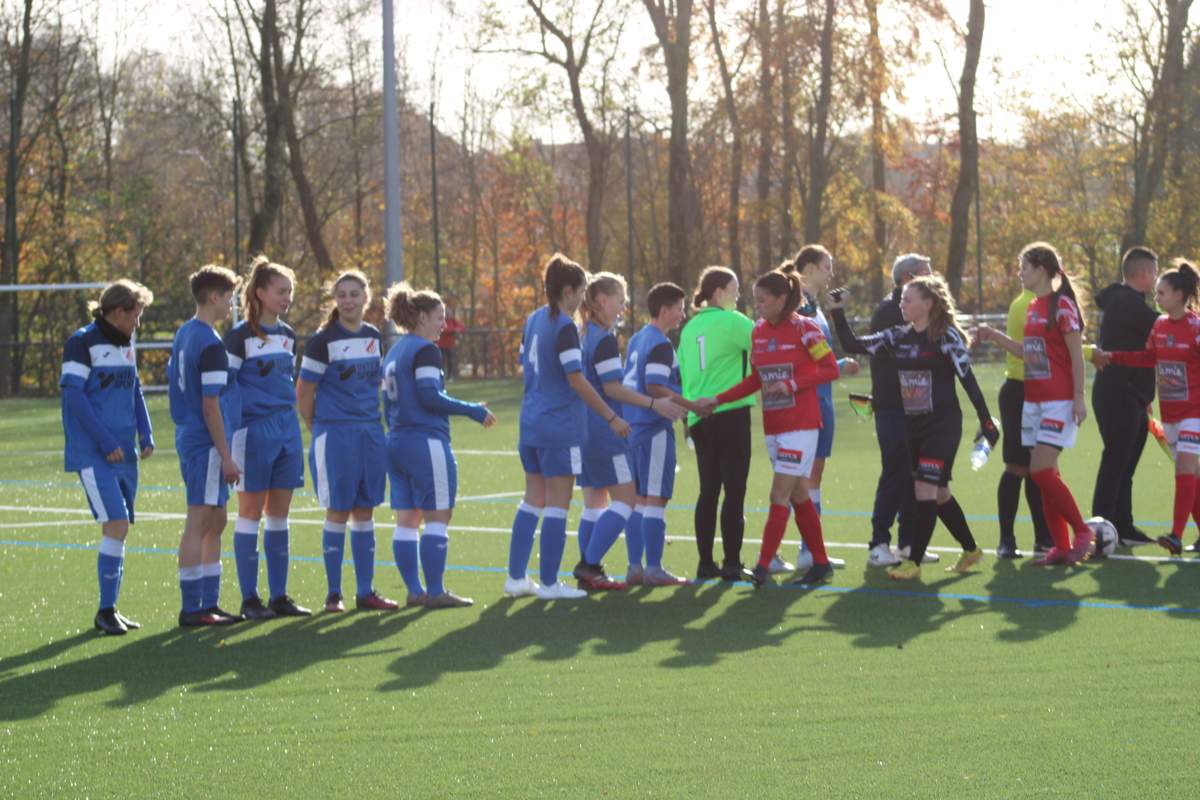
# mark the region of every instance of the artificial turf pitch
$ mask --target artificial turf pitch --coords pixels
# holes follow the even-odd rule
[[[146,626],[124,637],[103,638],[93,631],[97,532],[76,477],[62,472],[58,400],[10,400],[0,410],[0,797],[508,797],[755,796],[782,797],[1195,797],[1198,711],[1192,700],[1200,607],[1200,564],[1164,560],[1152,545],[1124,558],[1048,570],[987,558],[970,575],[947,575],[953,541],[939,528],[942,564],[926,566],[921,582],[899,585],[865,564],[870,505],[879,466],[871,424],[850,412],[845,392],[868,385],[861,376],[837,386],[838,438],[824,484],[825,537],[848,563],[831,586],[811,591],[712,582],[550,603],[501,596],[508,533],[522,481],[515,445],[520,389],[516,383],[452,383],[453,393],[490,402],[501,422],[489,432],[466,420],[453,423],[461,500],[451,527],[449,587],[477,601],[471,610],[358,612],[194,631],[174,627],[179,601],[174,555],[184,503],[165,398],[150,399],[159,451],[143,465],[137,524],[131,529],[120,609]],[[306,489],[294,499],[290,594],[317,609],[326,594],[315,497]],[[983,546],[995,547],[998,458],[974,475],[964,439],[953,486]],[[1151,442],[1136,480],[1135,516],[1157,535],[1171,515],[1172,467]],[[1089,419],[1061,468],[1086,513],[1100,450],[1095,424]],[[667,512],[668,534],[689,538],[696,485],[693,457],[681,440],[676,499]],[[747,538],[756,541],[764,519],[769,472],[756,417],[756,447],[748,501]],[[390,511],[377,512],[377,586],[384,595],[404,599],[390,551]],[[687,538],[669,543],[665,563],[678,573],[695,573],[695,547]],[[239,601],[232,555],[226,554],[222,604],[236,610]],[[1001,375],[985,366],[981,382],[993,403]],[[608,558],[611,573],[624,571],[622,540]],[[1033,547],[1028,521],[1019,524],[1020,544]],[[747,541],[742,558],[752,563],[758,542]],[[794,526],[783,553],[795,557]],[[563,570],[578,557],[571,539]],[[343,583],[354,591],[349,556]]]

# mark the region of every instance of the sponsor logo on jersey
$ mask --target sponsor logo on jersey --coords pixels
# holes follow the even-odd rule
[[[1158,361],[1156,365],[1156,376],[1161,401],[1174,402],[1183,402],[1189,400],[1187,364],[1183,362],[1165,361]]]
[[[767,344],[767,352],[775,352],[778,348],[778,344],[776,338],[771,338]]]
[[[374,353],[376,348],[377,344],[376,340],[372,339],[368,343],[366,349],[368,353]]]

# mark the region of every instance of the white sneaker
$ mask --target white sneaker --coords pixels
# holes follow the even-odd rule
[[[768,568],[769,574],[774,575],[785,573],[789,573],[795,570],[795,566],[783,560],[777,553],[770,563]]]
[[[812,568],[814,562],[810,551],[802,546],[798,553],[795,569],[803,574]],[[846,560],[827,555],[829,565],[836,569],[844,569],[846,565]]]
[[[887,567],[899,565],[902,560],[894,553],[889,545],[885,543],[880,543],[871,548],[869,552],[868,565],[875,567]]]
[[[536,588],[536,594],[539,599],[546,600],[575,599],[583,598],[587,596],[587,592],[583,590],[571,587],[560,581],[552,585],[546,586],[540,586]]]
[[[924,564],[940,562],[940,555],[935,552],[926,549],[922,563]],[[910,560],[910,548],[906,547],[904,548],[900,548],[897,552],[899,556],[902,560]]]
[[[525,597],[538,595],[541,589],[537,583],[527,576],[520,579],[515,579],[510,576],[506,578],[504,586],[504,594],[510,597]]]

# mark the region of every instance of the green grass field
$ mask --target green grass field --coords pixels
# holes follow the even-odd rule
[[[461,396],[489,400],[501,423],[491,430],[455,421],[461,500],[452,526],[449,587],[477,601],[464,611],[341,614],[212,630],[179,630],[175,558],[184,502],[164,397],[151,400],[160,451],[143,466],[138,523],[131,531],[120,608],[145,627],[120,639],[93,632],[97,531],[75,476],[62,472],[58,400],[0,402],[0,600],[0,797],[505,797],[757,796],[780,797],[1194,797],[1197,713],[1186,693],[1192,688],[1200,610],[1200,565],[1159,559],[1160,551],[1050,571],[988,558],[969,576],[942,573],[953,543],[943,529],[934,536],[945,557],[916,584],[899,587],[865,564],[869,509],[879,468],[871,423],[852,416],[845,392],[867,386],[865,376],[836,387],[839,438],[824,486],[826,539],[848,564],[833,584],[813,592],[708,583],[667,590],[640,590],[553,604],[501,597],[508,530],[523,479],[515,452],[518,384],[452,384]],[[290,592],[314,608],[325,596],[316,498],[305,490],[294,501]],[[668,513],[667,567],[690,575],[696,567],[690,509],[696,490],[693,456],[681,442],[676,498]],[[982,544],[994,547],[997,460],[971,474],[964,440],[954,487]],[[1136,515],[1150,531],[1168,525],[1173,487],[1171,464],[1150,444],[1137,479]],[[1101,447],[1090,419],[1061,466],[1086,513]],[[745,559],[756,553],[770,473],[760,446],[752,470]],[[379,509],[377,587],[392,597],[404,596],[390,553],[390,511]],[[232,556],[225,558],[224,606],[238,607]],[[987,367],[980,378],[994,400],[1000,373]],[[622,572],[623,542],[608,562]],[[1029,549],[1033,536],[1026,521],[1018,538]],[[795,556],[794,527],[783,552]],[[578,554],[568,541],[567,569]]]

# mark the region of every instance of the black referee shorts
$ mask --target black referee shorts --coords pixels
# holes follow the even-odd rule
[[[1005,381],[999,392],[999,407],[1001,426],[1002,457],[1005,464],[1024,467],[1029,467],[1031,458],[1031,450],[1021,444],[1021,427],[1024,398],[1024,382],[1010,378]]]
[[[952,469],[962,436],[962,416],[960,410],[945,410],[906,418],[909,440],[909,448],[914,480],[946,487],[952,479]]]

